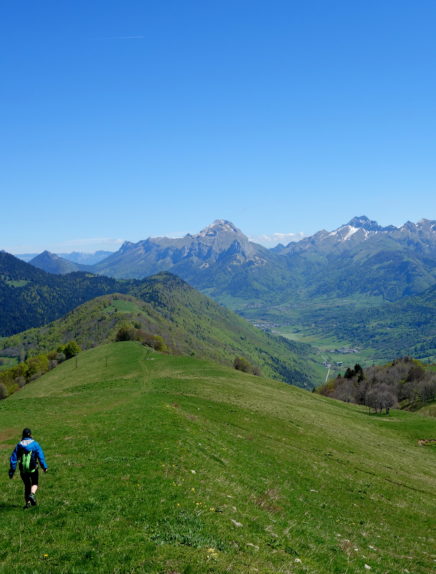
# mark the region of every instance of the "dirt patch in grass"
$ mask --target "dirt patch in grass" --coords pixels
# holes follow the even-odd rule
[[[17,437],[17,429],[15,428],[9,428],[7,429],[3,429],[0,433],[0,443],[3,443],[10,440],[12,438]]]
[[[280,494],[277,488],[271,488],[266,491],[262,494],[254,499],[257,506],[262,509],[268,512],[275,513],[279,512],[283,509],[277,503],[280,498]]]
[[[418,441],[418,445],[421,446],[436,446],[436,439],[421,439]]]

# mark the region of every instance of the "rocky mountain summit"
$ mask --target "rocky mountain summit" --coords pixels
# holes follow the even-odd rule
[[[352,219],[347,223],[332,231],[322,230],[311,236],[304,239],[297,243],[293,242],[284,247],[279,251],[283,254],[300,253],[304,251],[319,250],[323,251],[336,250],[368,249],[367,245],[363,247],[361,243],[369,241],[374,250],[378,250],[383,242],[393,242],[398,246],[407,244],[411,247],[419,246],[423,250],[429,252],[435,252],[436,244],[436,221],[424,219],[415,224],[409,221],[399,228],[392,225],[384,227],[365,216],[360,216]]]
[[[120,250],[97,264],[95,268],[98,273],[106,274],[116,277],[139,277],[149,275],[164,270],[171,270],[176,273],[179,268],[186,270],[191,267],[202,269],[210,268],[217,264],[227,266],[247,264],[262,265],[267,261],[269,256],[267,249],[250,241],[239,229],[230,222],[225,220],[218,220],[194,235],[188,234],[181,238],[156,237],[147,239],[136,243],[124,242]]]
[[[301,240],[271,249],[266,248],[249,240],[247,236],[231,222],[223,219],[217,220],[196,234],[188,234],[181,238],[153,237],[135,243],[125,242],[120,249],[87,270],[102,275],[118,278],[139,279],[164,271],[171,271],[199,289],[223,301],[229,297],[247,301],[260,300],[264,303],[278,303],[299,298],[310,299],[317,296],[344,297],[360,294],[381,297],[392,302],[404,296],[422,293],[436,282],[436,221],[424,219],[417,223],[407,222],[400,227],[390,226],[384,227],[365,216],[360,216],[332,231],[323,230]],[[50,272],[64,273],[70,264],[45,253],[38,258],[38,266]]]

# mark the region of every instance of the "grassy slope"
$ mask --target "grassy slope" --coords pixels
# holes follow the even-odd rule
[[[210,573],[364,573],[366,563],[374,571],[395,574],[400,572],[431,573],[434,566],[434,540],[430,536],[435,514],[436,460],[434,448],[417,446],[417,439],[434,435],[434,422],[429,418],[397,411],[387,418],[371,417],[358,408],[312,394],[291,386],[243,374],[193,358],[165,356],[149,353],[137,343],[120,343],[95,348],[64,364],[0,404],[0,458],[3,469],[22,428],[30,424],[45,450],[50,469],[41,479],[40,507],[26,511],[21,510],[21,480],[9,481],[4,471],[0,479],[0,573],[76,572]]]

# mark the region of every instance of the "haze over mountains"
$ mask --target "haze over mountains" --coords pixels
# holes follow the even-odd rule
[[[112,254],[112,252],[110,251],[99,250],[92,253],[79,252],[77,251],[66,253],[57,253],[56,255],[71,262],[76,263],[80,265],[93,265]],[[26,262],[29,262],[41,254],[35,253],[16,254],[16,256]],[[45,251],[42,253],[50,253],[49,251]]]

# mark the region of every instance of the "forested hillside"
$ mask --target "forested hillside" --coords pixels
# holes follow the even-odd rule
[[[311,347],[268,334],[254,327],[238,316],[195,290],[182,280],[168,273],[163,273],[136,284],[132,290],[135,295],[115,294],[103,296],[86,303],[72,311],[63,318],[40,328],[35,328],[0,340],[0,356],[19,359],[53,351],[73,340],[84,349],[119,339],[136,339],[148,344],[157,336],[162,342],[163,347],[171,353],[209,358],[231,366],[238,357],[248,363],[249,369],[304,388],[313,388],[322,377]],[[10,389],[14,384],[14,376],[8,383]],[[56,352],[49,360],[56,360]],[[243,361],[236,364],[244,366]]]
[[[41,326],[60,317],[84,302],[103,294],[117,292],[125,292],[129,287],[128,282],[120,282],[114,279],[81,272],[73,273],[66,275],[54,275],[36,268],[5,252],[0,252],[0,336],[5,336],[20,332],[31,327]]]

